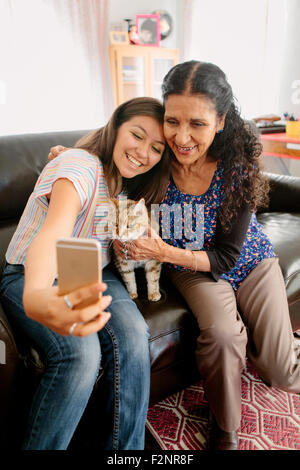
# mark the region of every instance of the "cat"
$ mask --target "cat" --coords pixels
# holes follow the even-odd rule
[[[143,198],[138,202],[126,198],[122,199],[111,199],[108,221],[113,238],[120,240],[128,245],[136,239],[147,233],[147,229],[150,222],[147,209]],[[137,287],[134,269],[140,267],[144,267],[147,282],[148,300],[153,301],[158,301],[161,297],[159,286],[159,282],[162,263],[155,260],[144,260],[138,261],[130,259],[127,260],[118,255],[114,248],[114,261],[117,268],[121,275],[129,294],[132,300],[138,298]]]

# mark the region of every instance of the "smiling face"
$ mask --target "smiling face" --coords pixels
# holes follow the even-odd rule
[[[115,144],[113,152],[113,160],[121,176],[131,178],[148,171],[160,161],[165,147],[165,140],[163,134],[163,129],[161,124],[153,118],[148,116],[136,116],[121,125],[118,130]]]
[[[210,99],[200,95],[180,95],[172,94],[167,97],[165,103],[164,134],[167,142],[174,153],[178,162],[182,165],[190,165],[195,163],[200,159],[201,161],[207,157],[208,150],[213,141],[218,130],[223,129],[224,125],[225,117],[219,118],[216,112],[214,104]]]

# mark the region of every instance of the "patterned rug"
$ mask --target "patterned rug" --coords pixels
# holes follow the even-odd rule
[[[248,361],[247,366],[242,376],[242,414],[241,425],[238,431],[239,439],[239,450],[300,450],[300,394],[287,393],[274,388],[267,387],[260,379]],[[208,409],[201,380],[200,382],[182,391],[171,396],[150,408],[148,413],[147,426],[149,430],[163,450],[205,450]]]

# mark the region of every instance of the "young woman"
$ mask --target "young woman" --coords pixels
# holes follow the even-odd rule
[[[45,357],[46,368],[33,399],[23,449],[66,449],[85,409],[98,376],[100,361],[104,369],[103,386],[110,392],[102,405],[103,415],[99,417],[99,426],[110,430],[105,449],[143,449],[145,424],[148,405],[150,372],[147,325],[125,288],[109,269],[109,243],[106,230],[108,199],[124,190],[132,197],[135,187],[140,187],[147,203],[158,202],[162,197],[168,177],[168,162],[162,128],[163,118],[163,107],[158,101],[150,98],[136,98],[118,107],[106,126],[80,140],[75,149],[70,149],[48,164],[41,174],[29,199],[6,254],[7,263],[0,287],[1,302],[12,325],[31,340]],[[56,281],[55,243],[58,237],[98,238],[102,244],[103,282],[76,290],[64,297],[57,295]],[[106,292],[99,301],[85,308],[80,308],[80,303],[96,292]]]
[[[241,373],[245,365],[246,354],[266,384],[289,391],[300,392],[300,351],[294,342],[284,282],[277,258],[270,242],[256,218],[255,211],[259,205],[267,200],[267,186],[259,170],[261,147],[253,133],[242,119],[235,105],[232,90],[223,72],[213,64],[190,61],[176,66],[169,71],[163,82],[163,95],[165,108],[164,133],[167,142],[172,151],[171,176],[163,202],[170,206],[176,204],[182,206],[182,217],[189,226],[185,226],[181,237],[175,234],[174,222],[171,226],[168,239],[155,238],[139,239],[128,247],[128,255],[134,259],[156,259],[167,264],[170,279],[185,298],[198,322],[200,332],[197,344],[196,357],[199,371],[204,380],[204,385],[211,412],[208,439],[208,449],[238,449],[237,430],[240,426],[241,410]],[[197,205],[204,207],[203,247],[197,247],[197,241],[185,234],[196,234],[202,219],[196,216]],[[188,206],[194,216],[184,219],[184,212]],[[121,255],[121,243],[116,243]]]

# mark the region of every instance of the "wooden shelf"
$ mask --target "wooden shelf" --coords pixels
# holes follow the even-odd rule
[[[160,99],[160,90],[158,90],[162,83],[164,76],[170,68],[178,63],[179,57],[179,53],[178,49],[171,49],[160,47],[150,47],[130,45],[111,45],[109,49],[110,65],[113,92],[114,104],[116,106],[135,96],[150,96]],[[128,81],[124,76],[127,70],[132,71],[137,71],[142,78],[132,79],[130,76]],[[141,94],[135,94],[134,90],[129,91],[134,86],[138,87],[136,92]],[[129,70],[123,67],[129,67]]]

